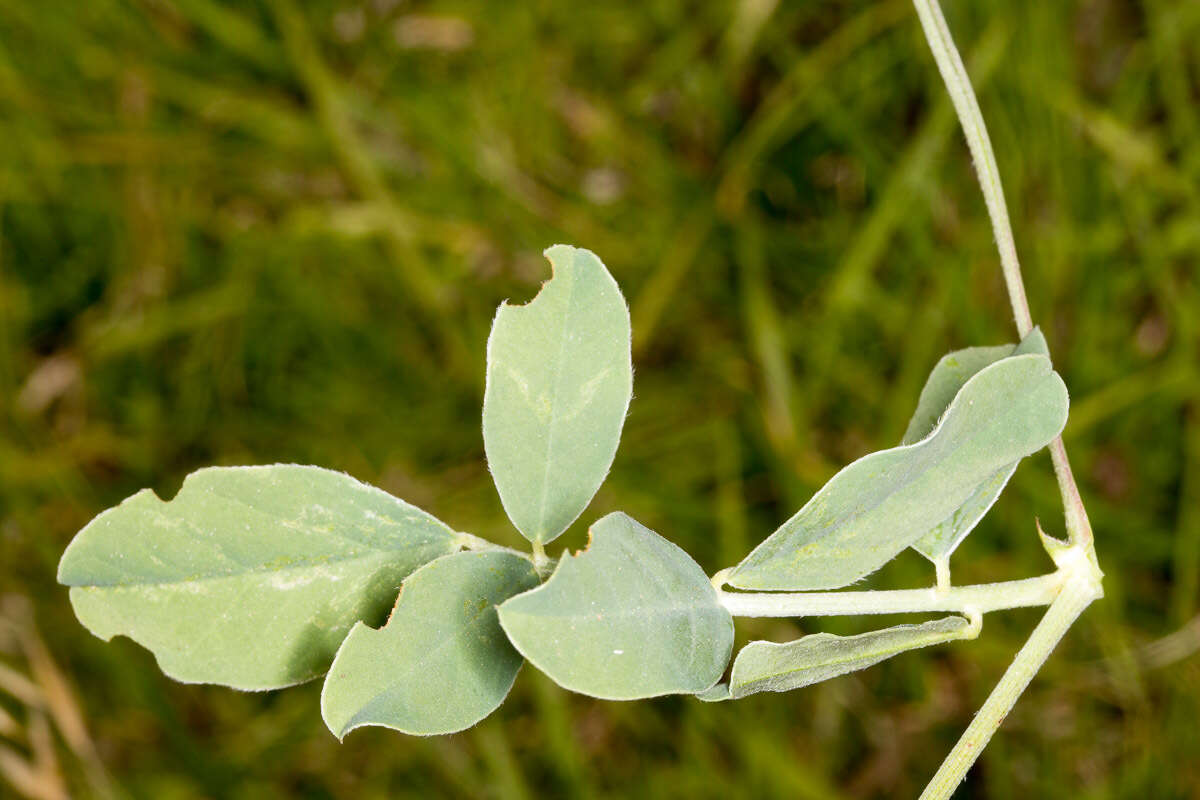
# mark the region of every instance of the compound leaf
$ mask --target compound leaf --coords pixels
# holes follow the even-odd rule
[[[146,489],[99,515],[77,534],[62,557],[57,579],[69,587],[74,612],[86,628],[104,640],[124,634],[153,652],[166,675],[188,683],[216,683],[247,690],[279,689],[323,674],[344,637],[355,621],[382,619],[402,579],[422,564],[459,548],[455,533],[432,516],[384,492],[340,473],[306,465],[205,468],[188,476],[176,497],[166,503]]]
[[[967,620],[957,615],[914,625],[901,625],[853,636],[846,637],[823,633],[805,636],[795,641],[783,644],[761,641],[750,642],[738,654],[733,665],[728,693],[732,700],[760,692],[783,692],[809,685],[871,666],[899,653],[974,635]]]
[[[1044,355],[1021,355],[1003,359],[979,371],[964,384],[931,434],[917,443],[869,454],[842,469],[796,514],[746,557],[727,578],[728,584],[745,589],[796,590],[841,588],[871,573],[954,513],[996,472],[1047,444],[1064,428],[1068,405],[1067,389]]]
[[[355,625],[338,651],[323,686],[321,701],[322,715],[329,729],[340,739],[357,726],[378,725],[415,735],[436,735],[459,731],[474,725],[497,708],[509,692],[523,660],[507,640],[497,621],[496,604],[537,585],[537,576],[529,559],[504,551],[474,551],[445,556],[422,567],[406,579],[388,623],[378,631],[361,623]]]
[[[618,286],[599,259],[590,251],[557,244],[544,252],[553,266],[553,276],[531,302],[523,306],[500,305],[488,340],[486,385],[483,412],[483,433],[487,459],[505,511],[522,534],[531,541],[545,544],[558,536],[579,516],[597,491],[613,462],[632,392],[631,338],[629,313]]]
[[[941,359],[935,367],[921,393],[917,409],[901,444],[913,444],[928,435],[965,382],[981,369],[1004,357],[1029,353],[1049,354],[1048,347],[1040,329],[1035,327],[1020,344],[962,350],[951,353]],[[934,562],[948,558],[993,505],[1016,470],[1019,462],[1015,461],[997,471],[981,484],[966,502],[912,545],[915,550]]]
[[[515,646],[526,658],[563,687],[603,699],[628,700],[673,693],[699,693],[714,685],[727,665],[733,642],[733,619],[718,600],[716,591],[699,566],[681,549],[620,512],[607,515],[592,526],[590,548],[575,555],[564,554],[551,578],[542,586],[506,601],[499,610],[501,624]]]

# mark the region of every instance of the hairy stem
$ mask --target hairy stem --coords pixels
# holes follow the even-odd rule
[[[1020,337],[1024,338],[1034,327],[1027,300],[997,164],[984,121],[966,70],[957,50],[937,0],[913,0],[927,39],[963,128],[981,186],[997,243],[1004,275]]]
[[[995,236],[1005,280],[1019,336],[1023,338],[1032,330],[1033,324],[997,164],[985,123],[967,73],[937,0],[913,0],[927,40],[960,121],[972,156]],[[1087,546],[1092,543],[1092,530],[1075,482],[1061,437],[1057,437],[1049,447],[1065,508],[1067,529],[1071,542]]]
[[[477,551],[481,550],[488,551],[497,550],[517,555],[528,560],[532,560],[529,555],[518,550],[508,547],[496,544],[490,541],[469,533],[461,532],[457,532],[456,535],[459,546],[466,550],[473,550]]]
[[[535,568],[540,578],[544,579],[548,578],[556,562],[547,555],[544,544],[537,541],[531,542],[532,552],[532,560]]]
[[[1071,625],[1097,596],[1093,577],[1072,575],[990,695],[921,795],[921,800],[943,800],[950,797],[1027,686]]]
[[[1065,573],[1061,571],[1033,578],[989,584],[910,590],[812,592],[786,593],[758,592],[747,593],[718,591],[719,601],[734,617],[798,617],[933,612],[986,612],[1012,608],[1050,605],[1060,593]]]
[[[1101,595],[1101,574],[1095,555],[1091,527],[1074,478],[1061,437],[1057,437],[1049,447],[1065,510],[1071,558],[1060,552],[1055,562],[1073,562],[1067,569],[1070,576],[1050,608],[922,795],[929,800],[949,798],[1041,665],[1088,604]],[[926,38],[952,100],[972,154],[998,246],[1003,271],[1019,334],[1024,337],[1033,327],[996,161],[975,94],[937,0],[913,0]]]

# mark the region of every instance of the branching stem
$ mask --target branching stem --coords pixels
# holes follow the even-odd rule
[[[1069,547],[1055,558],[1067,578],[1050,608],[921,796],[925,800],[942,800],[950,797],[1016,701],[1063,635],[1091,602],[1102,594],[1100,571],[1094,551],[1092,530],[1060,436],[1049,447],[1064,504]],[[960,120],[976,169],[997,243],[1003,271],[1019,335],[1024,337],[1033,327],[994,152],[973,89],[937,0],[913,0],[925,35]]]
[[[1044,616],[949,755],[944,761],[921,795],[921,800],[939,800],[951,796],[992,736],[997,730],[1019,697],[1071,625],[1097,596],[1093,578],[1073,575],[1064,585]]]

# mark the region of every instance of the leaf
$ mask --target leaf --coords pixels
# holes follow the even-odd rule
[[[951,352],[941,358],[932,371],[920,394],[917,406],[902,439],[902,444],[912,444],[920,441],[932,432],[954,398],[965,383],[982,369],[1013,354],[1014,345],[1007,344],[993,347],[973,347]]]
[[[505,511],[522,534],[532,542],[545,543],[557,537],[583,512],[603,481],[615,456],[632,391],[631,335],[629,313],[617,284],[593,252],[557,244],[544,252],[553,266],[553,276],[526,306],[500,305],[488,340],[487,373],[483,412],[483,435],[488,462]]]
[[[1035,327],[1018,345],[1008,344],[990,347],[973,347],[951,352],[941,358],[932,371],[920,394],[917,407],[902,439],[902,444],[914,444],[929,435],[965,383],[982,369],[1006,357],[1025,354],[1039,354],[1049,356],[1048,347],[1040,328]]]
[[[509,600],[499,607],[500,622],[512,642],[527,659],[562,686],[573,691],[605,699],[628,700],[674,693],[700,693],[716,683],[727,665],[733,642],[733,619],[718,601],[717,593],[700,567],[681,549],[619,511],[606,516],[592,526],[590,548],[573,556],[565,553],[551,577],[543,586]]]
[[[949,517],[936,525],[912,545],[913,549],[934,563],[948,558],[992,507],[1016,470],[1018,462],[1013,463],[995,472],[977,488],[959,508],[955,509]]]
[[[730,692],[730,688],[728,683],[718,683],[708,689],[695,695],[696,698],[704,702],[721,702],[731,699]]]
[[[1032,353],[1049,354],[1045,338],[1036,326],[1020,344],[988,348],[972,348],[947,354],[935,367],[922,391],[918,405],[902,444],[914,443],[928,435],[964,383],[979,370],[1002,357]],[[993,505],[1016,470],[1018,460],[994,473],[982,483],[965,503],[913,544],[914,549],[933,562],[948,558]],[[994,356],[990,362],[985,359]]]
[[[151,650],[166,675],[188,683],[216,683],[249,690],[280,688],[322,675],[349,628],[359,620],[378,621],[387,610],[402,579],[420,565],[459,548],[455,533],[432,516],[384,492],[340,473],[308,465],[207,468],[188,475],[175,499],[165,502],[146,489],[96,517],[70,543],[60,562],[58,580],[69,587],[74,612],[86,628],[104,640],[123,634]]]
[[[840,588],[871,573],[959,509],[994,473],[1051,441],[1065,425],[1068,404],[1067,389],[1044,355],[1023,355],[1003,359],[981,370],[965,383],[932,433],[918,443],[869,454],[840,470],[810,501],[735,568],[726,582],[739,588],[793,590]]]
[[[508,693],[523,662],[497,623],[496,604],[537,585],[538,579],[530,561],[514,553],[499,551],[472,551],[445,556],[418,569],[406,580],[387,625],[377,630],[360,623],[354,626],[339,650],[323,686],[321,701],[322,715],[329,729],[340,739],[358,726],[379,725],[414,735],[446,734],[469,728],[497,709]]]
[[[761,641],[750,642],[739,652],[734,662],[729,687],[729,698],[736,699],[760,692],[782,692],[802,687],[865,668],[903,652],[959,639],[972,637],[975,633],[966,619],[956,616],[913,625],[901,625],[854,636],[845,637],[824,633],[805,636],[795,641],[783,644]]]

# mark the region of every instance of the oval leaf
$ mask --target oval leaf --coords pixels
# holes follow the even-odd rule
[[[930,433],[955,396],[968,379],[981,369],[1002,357],[1032,353],[1049,355],[1047,343],[1039,328],[1035,327],[1018,346],[1007,345],[991,348],[972,348],[949,354],[936,365],[922,391],[918,405],[902,444],[915,443]],[[1016,470],[1019,462],[1015,461],[996,472],[981,484],[966,502],[912,545],[915,550],[934,562],[948,558],[993,505]]]
[[[349,628],[359,620],[377,621],[386,613],[403,578],[422,564],[459,548],[455,533],[432,516],[384,492],[340,473],[308,465],[207,468],[188,475],[175,499],[165,502],[146,489],[96,517],[73,540],[61,559],[58,580],[69,587],[74,611],[86,628],[104,640],[124,634],[152,651],[165,674],[182,682],[221,684],[254,691],[288,686],[323,674]]]
[[[739,652],[734,662],[729,687],[729,698],[736,699],[760,692],[783,692],[809,685],[871,666],[899,653],[963,638],[971,638],[976,633],[965,618],[952,616],[946,618],[913,625],[902,625],[854,636],[845,637],[824,633],[805,636],[795,641],[783,644],[761,641],[750,642]]]
[[[933,432],[918,443],[869,454],[841,470],[795,515],[737,566],[726,582],[743,589],[797,590],[841,588],[871,573],[959,509],[996,471],[1043,447],[1064,428],[1069,403],[1066,388],[1046,357],[1037,354],[1006,358],[981,370],[964,385]]]
[[[415,735],[435,735],[455,732],[473,726],[497,708],[510,690],[523,660],[506,638],[497,621],[496,604],[537,585],[537,576],[529,559],[504,551],[475,551],[446,556],[423,566],[406,580],[387,625],[377,631],[359,622],[343,643],[326,678],[321,697],[322,716],[330,730],[340,739],[353,729],[365,725],[378,725]]]
[[[532,663],[566,689],[605,699],[628,700],[673,693],[699,693],[714,685],[726,667],[733,643],[733,622],[703,571],[684,551],[618,511],[593,524],[589,548],[573,556],[565,554],[545,585],[507,601],[499,609],[501,624],[516,648]]]
[[[613,462],[632,391],[630,315],[616,283],[593,252],[558,244],[545,252],[553,267],[553,276],[526,306],[500,305],[488,340],[486,384],[483,411],[483,433],[487,459],[505,511],[515,525],[528,540],[543,544],[556,538],[579,516],[597,491]]]

